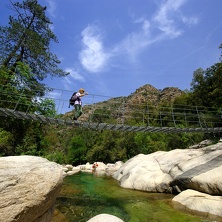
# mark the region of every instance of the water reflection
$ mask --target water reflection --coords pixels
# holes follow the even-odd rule
[[[174,209],[171,204],[172,195],[168,194],[150,193],[132,190],[121,188],[118,184],[118,182],[111,177],[107,176],[99,176],[94,174],[81,172],[79,173],[65,178],[61,193],[57,200],[56,207],[56,211],[54,216],[52,222],[85,222],[94,216],[103,213],[111,214],[116,216],[127,222],[182,222],[207,222],[208,220],[181,212]]]

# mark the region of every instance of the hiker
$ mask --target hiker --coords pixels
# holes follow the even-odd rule
[[[86,92],[85,91],[82,87],[76,94],[77,98],[74,103],[75,113],[73,120],[77,120],[82,114],[82,105],[81,96],[82,98],[84,96],[89,94]]]

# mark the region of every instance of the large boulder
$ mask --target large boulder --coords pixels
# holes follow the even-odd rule
[[[191,189],[210,194],[215,195],[221,195],[222,193],[222,173],[221,175],[222,169],[222,154],[218,154],[218,156],[210,155],[206,158],[204,154],[201,159],[201,157],[197,158],[199,165],[195,166],[174,178],[174,179],[170,184],[171,186],[180,192],[187,189]],[[207,162],[204,162],[207,158],[209,158]],[[216,153],[212,153],[217,155],[217,151]],[[202,159],[203,161],[202,163],[201,161]],[[189,161],[192,162],[194,161]]]
[[[56,198],[60,191],[63,180],[63,167],[53,162],[51,162],[43,158],[31,156],[11,156],[9,157],[1,157],[0,160],[0,221],[9,222],[13,221],[20,222],[46,222],[50,221],[54,210],[54,205]]]
[[[114,173],[113,177],[118,180],[121,186],[125,188],[135,189],[144,191],[155,192],[170,192],[179,193],[179,196],[174,198],[173,202],[184,207],[184,209],[196,211],[203,213],[204,211],[206,215],[215,215],[221,217],[222,207],[222,178],[221,174],[222,170],[222,142],[204,148],[196,149],[178,149],[167,152],[159,151],[148,155],[140,154],[129,160],[120,167],[119,170]],[[189,193],[185,191],[189,189]]]
[[[127,188],[146,191],[153,192],[166,192],[169,187],[168,185],[169,183],[172,179],[170,175],[163,171],[162,170],[157,160],[157,158],[161,157],[165,152],[158,152],[148,155],[140,154],[136,156],[124,163],[122,167],[114,173],[113,177],[119,181],[121,186],[125,188]]]
[[[173,204],[177,209],[184,210],[192,212],[197,211],[200,215],[205,216],[211,219],[219,219],[213,215],[215,215],[222,218],[222,196],[214,196],[196,191],[188,189],[188,190],[182,192],[178,195],[173,198]]]
[[[153,192],[170,192],[175,191],[180,192],[187,189],[192,189],[210,194],[217,195],[222,193],[222,179],[221,175],[222,165],[222,143],[218,143],[201,149],[177,149],[167,152],[163,151],[159,151],[148,155],[140,154],[132,158],[125,163],[114,173],[113,177],[119,181],[122,187],[146,191]]]

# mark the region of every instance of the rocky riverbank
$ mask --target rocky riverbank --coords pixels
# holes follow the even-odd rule
[[[117,179],[122,187],[151,192],[168,192],[177,194],[172,201],[175,207],[185,210],[201,214],[211,219],[217,218],[220,221],[222,221],[222,148],[222,142],[202,148],[194,149],[178,149],[167,152],[160,151],[147,155],[140,154],[127,161],[114,174],[114,178]]]
[[[140,154],[130,159],[126,163],[118,162],[115,164],[109,164],[99,163],[89,164],[73,167],[72,166],[64,167],[65,175],[69,175],[79,171],[95,172],[98,174],[105,174],[113,175],[114,178],[119,181],[120,186],[127,188],[150,192],[174,193],[175,197],[171,200],[175,208],[202,215],[210,219],[218,221],[222,221],[222,141],[219,142],[213,145],[208,145],[206,141],[187,149],[178,149],[167,152],[161,151],[146,155]]]
[[[120,161],[113,164],[105,164],[101,162],[89,163],[77,166],[67,165],[62,166],[39,157],[27,156],[0,157],[0,221],[9,222],[13,221],[22,222],[49,222],[53,213],[55,200],[59,193],[64,177],[74,174],[80,171],[87,172],[92,172],[96,174],[107,174],[112,176],[119,181],[120,186],[127,188],[150,192],[174,193],[175,197],[171,200],[174,207],[180,210],[185,210],[193,213],[200,214],[210,219],[217,221],[222,221],[222,143],[221,141],[216,144],[205,147],[196,146],[189,149],[178,149],[167,152],[161,151],[146,155],[140,154],[130,159],[124,163]],[[115,218],[110,215],[103,214],[89,220],[98,222],[98,218],[112,218],[112,221],[120,221],[120,218]]]
[[[92,164],[88,163],[81,165],[76,166],[68,165],[63,165],[63,177],[72,175],[81,171],[82,172],[88,172],[90,173],[111,175],[112,176],[123,164],[123,162],[121,161],[119,161],[114,164],[108,163],[109,164],[105,164],[102,162],[96,162]]]

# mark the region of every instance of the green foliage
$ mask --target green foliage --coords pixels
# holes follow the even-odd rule
[[[18,62],[26,62],[30,67],[32,71],[32,80],[37,83],[37,80],[42,80],[47,77],[48,74],[54,76],[64,76],[69,74],[58,68],[59,61],[55,54],[50,53],[50,41],[58,42],[56,37],[50,28],[51,22],[45,14],[46,8],[40,5],[37,0],[26,0],[21,3],[16,2],[11,5],[15,12],[14,15],[9,17],[9,25],[5,27],[0,27],[0,64],[9,69],[11,75],[15,75],[15,70],[18,66]]]
[[[39,102],[38,101],[38,105],[37,108],[36,113],[42,115],[49,117],[55,117],[57,113],[56,112],[56,106],[54,100],[50,99],[43,99],[41,98]]]
[[[33,76],[33,73],[32,73],[30,68],[29,65],[20,61],[19,60],[16,64],[16,71],[19,75],[16,76],[17,80],[18,82],[18,80],[22,82],[27,84],[28,83],[32,80]]]
[[[173,106],[178,109],[180,108],[182,112],[182,110],[183,110],[185,106],[189,106],[191,103],[190,99],[191,95],[191,92],[190,91],[186,91],[185,93],[180,96],[176,98],[175,98]]]
[[[63,164],[67,163],[67,158],[65,154],[61,151],[56,150],[51,153],[46,154],[48,155],[42,156],[45,158],[49,160],[50,161],[57,162],[55,163]]]
[[[145,154],[149,154],[159,150],[165,150],[166,148],[166,144],[164,140],[165,140],[165,135],[160,133],[153,134],[151,133],[137,133],[135,136],[135,141],[137,146],[141,153]]]
[[[191,85],[192,94],[190,95],[191,97],[191,101],[197,105],[201,105],[207,107],[213,107],[222,108],[222,62],[218,62],[213,65],[205,70],[201,69],[196,70],[193,75],[193,79]],[[221,45],[220,48],[221,50]]]
[[[20,143],[16,148],[16,155],[28,155],[39,156],[39,152],[37,150],[37,145],[35,144],[31,144],[33,145],[29,144],[32,142],[27,138],[25,138],[23,142],[25,143],[20,145]]]
[[[9,132],[1,128],[0,129],[0,156],[3,156],[9,152],[9,149],[10,151],[13,145],[13,135]]]
[[[87,160],[85,159],[86,153],[86,148],[84,140],[80,136],[76,136],[71,139],[71,143],[69,147],[68,148],[68,161],[70,164],[77,165],[85,162]]]
[[[120,137],[123,138],[123,134],[120,132],[115,132],[103,131],[96,134],[96,138],[94,139],[94,143],[91,143],[91,147],[90,149],[88,148],[87,156],[87,160],[93,162],[97,161],[110,162],[117,162],[115,161],[126,159],[126,152],[125,148],[120,141],[121,141]]]
[[[114,120],[111,115],[112,111],[111,113],[111,110],[107,110],[106,107],[102,107],[104,108],[100,108],[96,109],[91,117],[91,121],[96,122],[101,122],[112,123]]]
[[[39,91],[35,90],[36,86],[32,86],[32,88],[30,83],[32,74],[30,73],[30,69],[28,65],[20,62],[16,63],[18,64],[16,70],[15,70],[18,75],[10,75],[10,71],[9,69],[5,67],[1,67],[0,70],[1,75],[0,82],[0,92],[1,90],[0,99],[0,103],[1,107],[20,110],[25,112],[29,109],[29,112],[35,112],[36,102],[35,98],[38,96],[42,96],[43,95],[43,91]]]
[[[27,0],[14,3],[10,1],[12,9],[14,9],[13,16],[9,17],[8,26],[0,27],[0,107],[7,108],[32,113],[36,113],[51,117],[56,115],[54,100],[42,99],[47,88],[41,81],[45,79],[47,75],[56,76],[65,76],[69,74],[58,68],[60,62],[55,55],[50,52],[50,42],[58,42],[56,37],[50,28],[51,22],[45,14],[46,8],[40,5],[37,0]],[[3,155],[18,155],[23,154],[42,155],[43,145],[47,144],[44,138],[43,126],[38,124],[27,121],[10,118],[6,119],[4,117],[0,124],[4,131],[12,135],[11,144],[9,145],[2,142],[4,149]]]
[[[42,151],[44,147],[42,146],[43,138],[43,127],[38,123],[34,123],[32,124],[26,123],[24,129],[24,137],[23,135],[18,143],[17,142],[15,153],[17,155],[37,155],[37,156],[42,154]],[[18,132],[18,136],[20,135]]]

